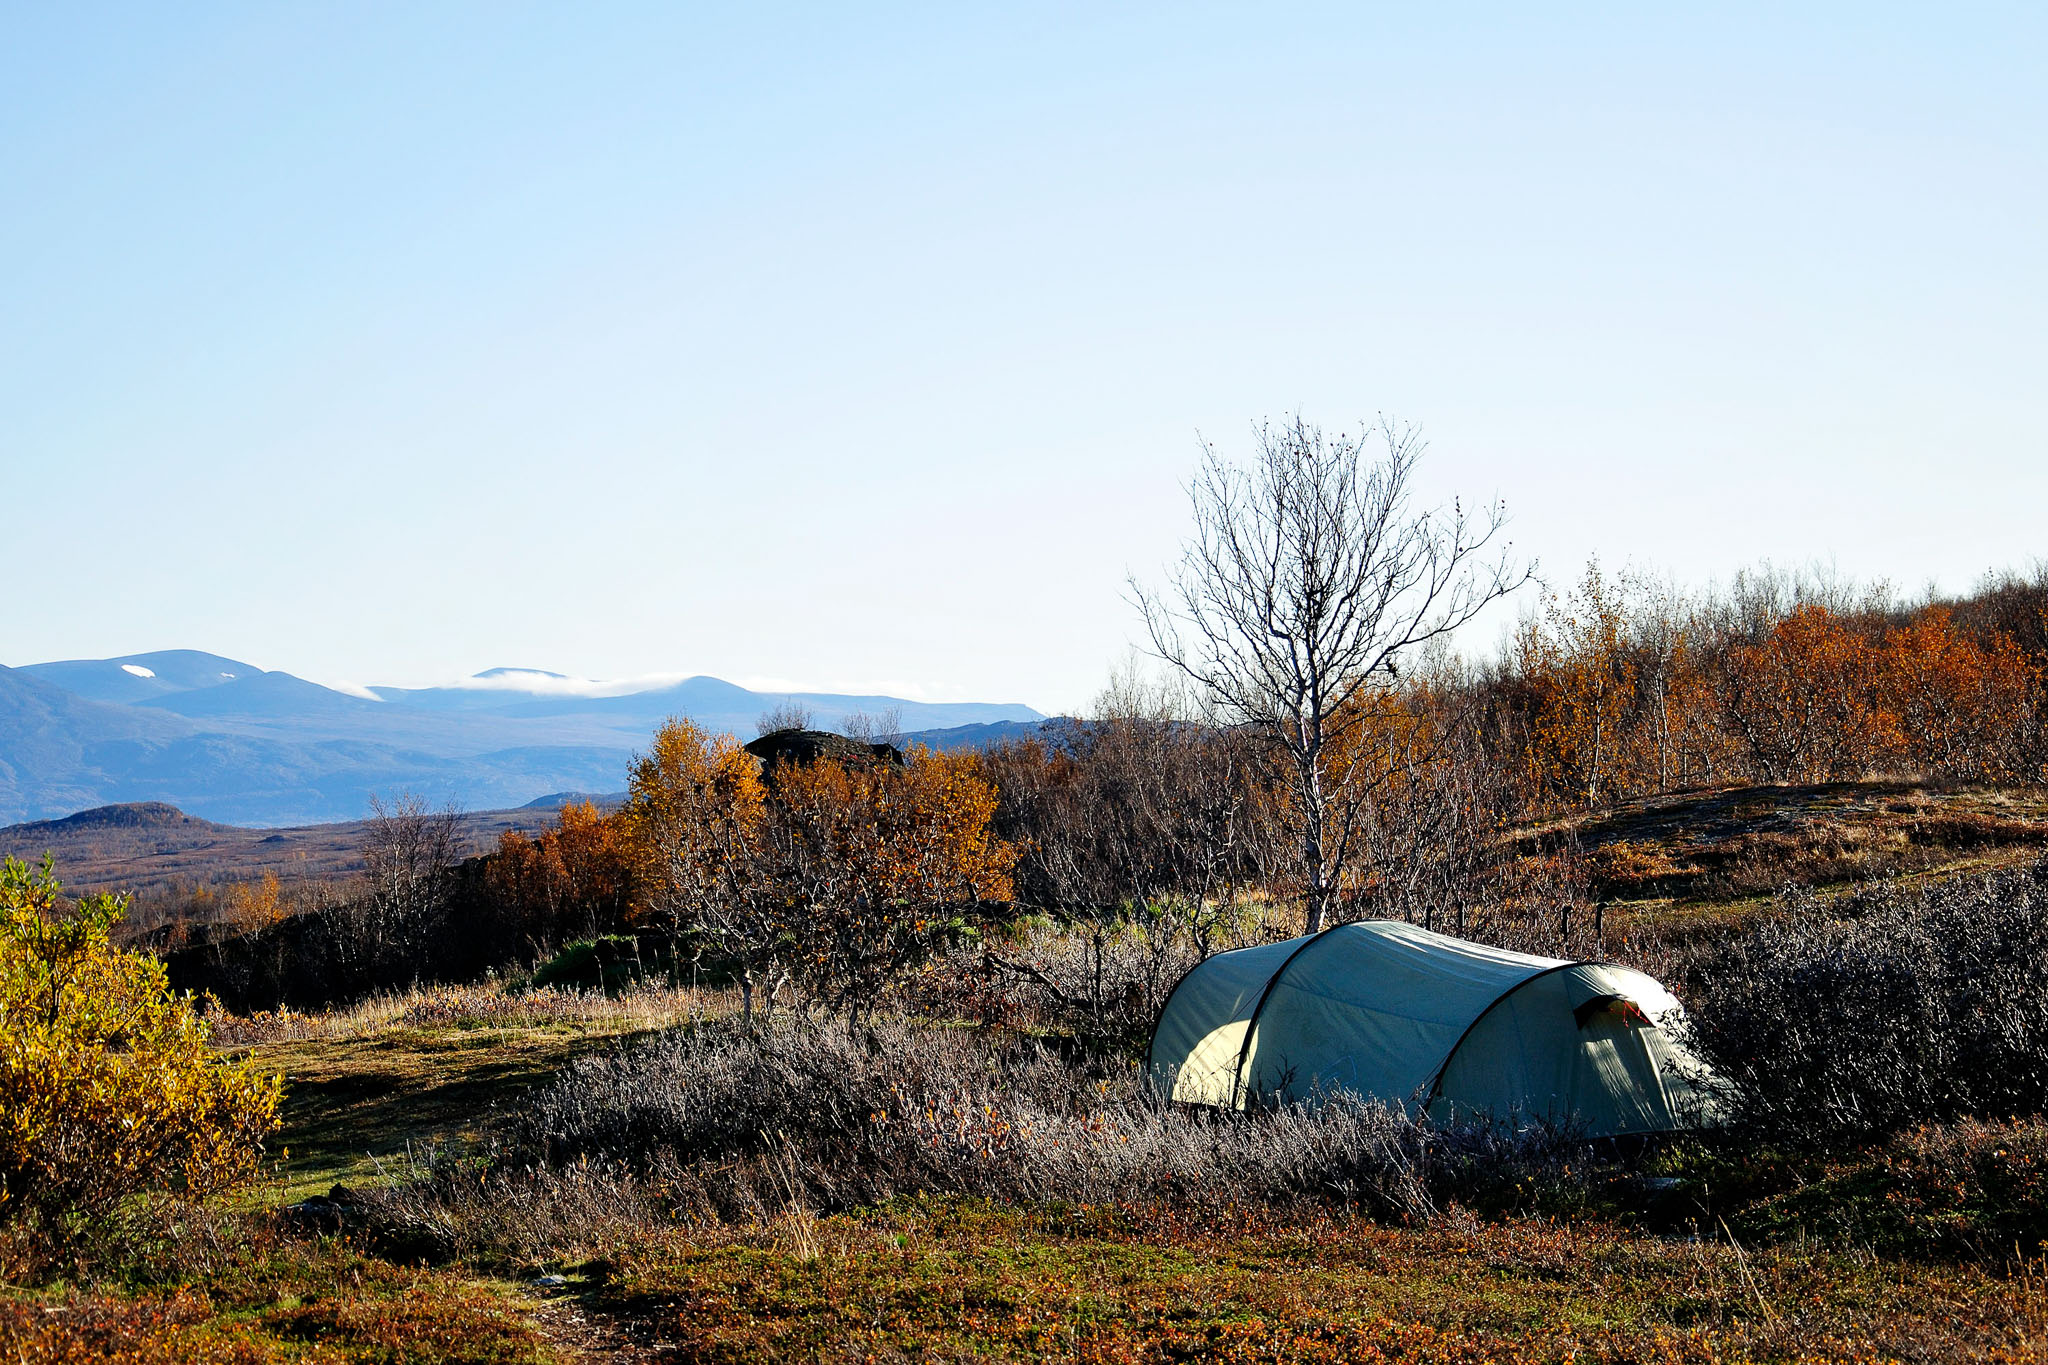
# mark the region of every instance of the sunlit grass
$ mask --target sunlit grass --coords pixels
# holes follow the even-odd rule
[[[507,1118],[523,1089],[543,1083],[572,1058],[627,1037],[737,1009],[732,992],[651,987],[617,996],[554,990],[511,992],[494,985],[419,990],[375,998],[352,1008],[329,1012],[216,1018],[214,1040],[287,1079],[280,1126],[271,1143],[278,1155],[277,1180],[262,1196],[269,1202],[292,1202],[330,1189],[399,1178],[409,1170],[410,1151],[426,1142],[485,1142]]]

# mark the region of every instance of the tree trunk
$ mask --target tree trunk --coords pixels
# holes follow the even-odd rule
[[[1326,804],[1318,743],[1299,766],[1303,812],[1303,861],[1307,875],[1306,896],[1306,932],[1313,934],[1323,929],[1332,893],[1329,883],[1325,856],[1326,824]]]

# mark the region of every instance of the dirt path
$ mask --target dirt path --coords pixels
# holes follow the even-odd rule
[[[593,1310],[586,1296],[573,1284],[550,1286],[534,1284],[521,1287],[529,1306],[529,1317],[551,1351],[566,1365],[594,1365],[598,1362],[622,1362],[626,1365],[659,1365],[677,1358],[671,1343],[657,1340],[651,1323]]]

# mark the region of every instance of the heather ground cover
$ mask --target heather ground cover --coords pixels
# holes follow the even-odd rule
[[[2042,1248],[1993,1247],[1993,1223],[2016,1206],[2008,1185],[1956,1179],[2013,1154],[2039,1162],[2042,1130],[1915,1133],[1872,1155],[1799,1170],[1764,1156],[1747,1171],[1693,1157],[1684,1172],[1726,1208],[1651,1216],[1637,1185],[1615,1190],[1559,1170],[1512,1209],[1496,1188],[1490,1214],[1456,1203],[1412,1216],[1330,1201],[1091,1203],[914,1193],[834,1211],[790,1148],[629,1175],[575,1163],[547,1178],[451,1161],[440,1183],[379,1195],[340,1232],[291,1223],[272,1210],[246,1210],[123,1282],[47,1291],[0,1316],[0,1350],[21,1361],[106,1359],[219,1361],[926,1360],[2006,1360],[2048,1360],[2048,1264]],[[377,1054],[422,1071],[463,1055],[397,1029]],[[700,1196],[719,1180],[752,1192],[721,1214]],[[423,1205],[457,1236],[418,1236]],[[452,1197],[465,1169],[476,1179],[474,1199]],[[470,1112],[469,1125],[489,1129],[490,1112]]]
[[[1906,1265],[1816,1243],[1746,1249],[1726,1236],[1656,1237],[1603,1221],[1447,1219],[1428,1227],[1390,1227],[1344,1217],[1277,1218],[1251,1209],[1219,1218],[1110,1207],[1029,1210],[943,1200],[819,1220],[653,1242],[596,1267],[597,1300],[652,1323],[683,1360],[913,1359],[1562,1361],[1566,1360],[2039,1359],[2048,1350],[2039,1263],[2012,1276],[1976,1267]]]

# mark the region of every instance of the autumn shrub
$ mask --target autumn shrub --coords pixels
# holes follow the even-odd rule
[[[1831,783],[1906,771],[1939,782],[2037,784],[2048,776],[2048,692],[2044,692],[2043,582],[1991,580],[1970,600],[1907,605],[1880,587],[1859,593],[1843,584],[1772,573],[1738,575],[1729,593],[1681,594],[1632,574],[1605,577],[1596,562],[1577,585],[1524,624],[1486,684],[1489,743],[1497,763],[1516,772],[1533,810],[1586,805],[1728,781]]]
[[[1910,760],[1923,771],[1949,781],[2023,782],[2040,774],[2029,770],[2027,743],[2039,696],[2038,668],[2008,634],[1977,641],[1958,629],[1950,609],[1932,606],[1917,613],[1907,625],[1885,633],[1879,694],[1896,717]]]
[[[517,829],[503,832],[496,852],[486,859],[481,876],[489,901],[497,911],[499,932],[512,941],[543,945],[581,938],[595,938],[624,924],[632,888],[632,869],[621,821],[604,815],[590,802],[567,802],[558,811],[551,825],[532,838]]]
[[[635,758],[629,773],[629,797],[617,818],[632,892],[631,916],[637,925],[656,931],[667,941],[672,961],[706,957],[740,981],[745,1009],[751,1013],[757,988],[772,994],[785,938],[779,900],[755,896],[751,862],[763,820],[765,793],[757,761],[729,736],[709,733],[686,719],[672,718],[655,730],[648,752]]]
[[[751,885],[781,944],[782,965],[811,999],[852,1018],[868,1013],[903,975],[949,943],[972,936],[980,908],[1010,902],[1017,850],[991,832],[997,794],[972,753],[934,753],[919,746],[903,764],[820,759],[807,763],[777,762],[750,866]]]
[[[1696,1047],[1726,1082],[1735,1124],[1770,1139],[1807,1147],[1860,1141],[1928,1123],[2035,1116],[2048,1110],[2048,859],[2029,867],[1915,889],[1889,886],[1831,903],[1803,890],[1787,891],[1774,912],[1705,951],[1688,970],[1695,984],[1687,1000]]]
[[[220,1195],[256,1174],[264,1137],[274,1125],[279,1083],[211,1052],[204,1021],[167,987],[163,966],[152,957],[114,947],[108,934],[124,909],[118,897],[89,896],[66,908],[55,876],[10,859],[0,867],[0,1145],[0,1253],[16,1270],[34,1271],[64,1256],[108,1245],[171,1205]]]

